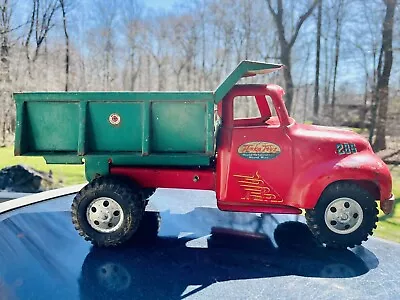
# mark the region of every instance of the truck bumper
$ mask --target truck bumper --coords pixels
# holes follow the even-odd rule
[[[390,198],[385,200],[381,200],[380,203],[380,207],[383,212],[387,215],[393,212],[393,210],[395,202],[395,197],[393,193]]]

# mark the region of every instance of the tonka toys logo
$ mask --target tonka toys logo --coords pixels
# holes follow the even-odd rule
[[[267,142],[249,142],[239,146],[238,151],[237,151],[240,156],[247,159],[258,160],[268,160],[276,158],[281,152],[281,150],[279,146],[273,143]]]

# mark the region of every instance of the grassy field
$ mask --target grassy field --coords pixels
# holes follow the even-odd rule
[[[380,216],[380,221],[374,235],[379,237],[400,243],[400,166],[390,166],[392,176],[394,180],[393,185],[393,192],[396,197],[396,203],[394,212],[390,215],[386,216],[381,213]]]
[[[14,157],[12,148],[0,148],[0,169],[5,168],[3,167],[19,164],[26,165],[42,171],[47,171],[52,170],[54,176],[57,180],[61,180],[64,186],[82,183],[86,182],[84,175],[84,166],[66,165],[46,165],[46,164],[43,158],[26,157]],[[394,181],[394,194],[397,196],[396,201],[396,205],[394,213],[388,216],[380,215],[380,221],[374,235],[386,239],[397,242],[400,242],[400,166],[390,166]]]
[[[5,167],[19,164],[29,166],[37,170],[48,172],[52,169],[53,176],[57,181],[62,181],[62,185],[66,186],[71,185],[78,184],[86,182],[84,175],[84,167],[79,165],[80,166],[72,165],[47,165],[45,161],[42,157],[15,157],[13,154],[13,148],[9,147],[4,148],[0,148],[0,169]]]

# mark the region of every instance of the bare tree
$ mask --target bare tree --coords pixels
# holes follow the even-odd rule
[[[335,118],[336,91],[336,86],[338,70],[339,59],[341,42],[342,35],[342,31],[344,16],[344,0],[340,0],[337,2],[335,2],[335,50],[334,71],[333,80],[332,95],[331,110],[332,108],[331,114],[332,122],[334,122]]]
[[[319,0],[318,7],[317,26],[316,47],[316,62],[315,79],[314,98],[313,113],[314,119],[318,118],[320,100],[319,99],[319,84],[320,62],[320,56],[321,34],[322,12],[322,0]]]
[[[376,137],[373,146],[374,150],[377,151],[386,149],[386,126],[388,107],[389,83],[393,60],[393,51],[392,47],[393,43],[393,29],[394,17],[397,0],[383,0],[386,7],[386,12],[383,24],[382,35],[382,44],[379,62],[377,72],[378,80],[376,96],[377,104],[379,100],[378,118],[377,123]]]
[[[254,2],[249,0],[245,0],[240,2],[234,1],[232,3],[233,14],[234,18],[231,17],[228,19],[231,23],[229,32],[231,36],[233,47],[236,53],[235,61],[238,63],[243,59],[249,59],[250,51],[251,40],[253,33],[253,16],[252,7],[254,7]]]
[[[202,70],[201,79],[201,87],[199,84],[199,88],[203,88],[204,89],[206,88],[205,84],[206,74],[206,51],[207,53],[206,44],[206,13],[206,9],[205,0],[200,1],[202,2],[198,2],[196,8],[199,13],[198,17],[199,17],[200,26],[201,34],[200,32],[201,38],[201,72]]]
[[[128,56],[128,69],[127,73],[128,79],[129,84],[128,85],[130,90],[134,90],[139,74],[141,67],[142,59],[140,51],[141,36],[140,33],[144,28],[143,21],[142,22],[143,9],[142,5],[138,1],[134,0],[132,1],[128,1],[124,3],[124,22],[125,36],[129,49]]]
[[[65,0],[59,0],[61,8],[62,14],[63,23],[63,27],[65,38],[65,76],[66,74],[65,83],[65,91],[69,91],[69,83],[70,57],[69,50],[70,52],[69,42],[69,38],[67,26],[67,12]]]
[[[227,62],[231,53],[232,44],[231,35],[234,30],[232,27],[232,23],[227,20],[228,14],[226,14],[226,7],[221,3],[216,2],[211,4],[208,9],[209,12],[213,12],[210,16],[210,20],[212,25],[211,32],[211,37],[209,43],[212,46],[213,54],[210,58],[209,66],[207,72],[206,85],[210,88],[214,87],[215,83],[219,83],[221,80],[224,68],[226,68]]]
[[[364,48],[357,44],[356,43],[355,48],[360,51],[355,53],[355,55],[359,57],[359,53],[360,53],[362,58],[362,62],[360,64],[364,71],[365,80],[364,83],[363,106],[360,118],[360,128],[364,130],[366,123],[366,119],[368,110],[368,106],[369,84],[370,75],[369,68],[368,59],[368,55]]]
[[[105,2],[101,0],[97,0],[95,13],[100,17],[97,20],[100,32],[97,35],[98,40],[96,41],[101,50],[99,54],[100,65],[102,66],[102,76],[103,90],[109,90],[113,89],[113,84],[116,78],[116,75],[114,71],[115,63],[116,40],[115,31],[118,26],[117,22],[118,4],[116,0],[112,0]]]
[[[9,138],[14,118],[13,102],[10,96],[12,91],[32,90],[95,90],[180,89],[214,89],[235,66],[243,59],[280,62],[286,65],[286,70],[270,74],[266,80],[280,84],[284,82],[288,109],[295,118],[306,120],[312,117],[321,124],[331,123],[329,119],[322,116],[322,105],[330,110],[332,95],[335,100],[337,119],[351,118],[354,125],[356,110],[345,116],[339,112],[339,90],[344,103],[362,101],[361,124],[369,124],[369,113],[371,109],[378,126],[376,142],[386,134],[392,136],[396,116],[391,109],[397,103],[385,94],[384,76],[388,74],[389,53],[390,45],[382,48],[382,27],[386,5],[382,5],[382,0],[323,0],[296,1],[292,0],[202,0],[188,1],[178,0],[176,5],[169,11],[150,10],[142,0],[98,0],[84,1],[62,0],[0,0],[0,144]],[[399,61],[393,60],[390,83],[391,95],[398,98],[400,67]],[[393,46],[398,48],[399,28],[393,27]],[[249,102],[244,102],[242,114],[249,114],[252,108]],[[242,78],[244,82],[265,81],[265,77]],[[306,23],[315,10],[316,20]],[[382,135],[382,122],[387,124]],[[387,96],[389,107],[384,103]]]
[[[323,78],[324,94],[324,106],[328,105],[330,96],[332,68],[332,66],[330,63],[330,56],[332,47],[331,46],[331,41],[329,33],[331,29],[332,23],[330,12],[329,2],[325,1],[326,5],[322,7],[324,11],[324,23],[322,23],[323,27],[321,33],[323,37],[324,59],[324,74]]]
[[[11,97],[10,84],[11,86],[10,67],[10,49],[9,36],[11,28],[11,24],[12,10],[10,4],[8,0],[2,0],[0,3],[0,40],[1,44],[0,53],[0,91],[1,115],[1,144],[3,147],[6,143],[8,119],[11,111],[12,107],[10,103]]]
[[[375,106],[375,97],[371,97],[371,95],[376,88],[377,82],[376,70],[378,62],[379,49],[381,28],[382,24],[379,24],[384,16],[384,11],[378,10],[380,3],[377,1],[364,1],[360,0],[354,8],[358,10],[357,21],[356,26],[351,26],[352,31],[347,30],[347,34],[350,34],[350,43],[355,51],[348,51],[353,53],[353,60],[357,63],[364,73],[364,86],[363,105],[360,116],[360,128],[364,129],[367,125],[370,126],[367,117],[371,107],[370,102],[374,108]],[[361,26],[358,24],[365,24],[365,26]],[[370,142],[372,145],[372,135]]]
[[[54,26],[54,17],[56,12],[60,7],[59,0],[49,0],[45,1],[37,0],[32,0],[33,4],[31,13],[29,30],[25,41],[26,55],[29,62],[31,61],[35,62],[37,60],[41,46],[42,46],[49,32]],[[30,45],[33,38],[35,44],[33,57],[30,53]]]
[[[146,36],[144,44],[142,46],[145,51],[149,54],[155,63],[157,68],[158,78],[158,90],[160,91],[165,90],[167,77],[166,76],[166,70],[168,59],[168,53],[169,49],[166,47],[168,40],[169,20],[165,16],[161,15],[153,19],[149,20],[145,23]],[[147,79],[151,84],[151,78],[149,73],[149,78]],[[152,64],[148,64],[147,67],[150,68]]]
[[[184,89],[183,85],[190,86],[191,82],[190,78],[195,76],[191,74],[194,63],[194,58],[196,53],[196,49],[199,39],[197,28],[197,24],[193,14],[187,14],[189,13],[178,16],[172,18],[172,32],[169,36],[171,47],[177,46],[177,50],[178,56],[173,64],[172,69],[176,79],[177,89],[180,90]],[[184,70],[186,70],[186,77],[187,81],[183,84],[181,80],[181,76]]]
[[[273,7],[272,0],[266,0],[269,10],[273,17],[275,24],[277,28],[281,51],[280,55],[280,59],[282,63],[286,66],[284,70],[284,75],[286,86],[286,104],[289,114],[291,111],[293,101],[294,87],[292,75],[291,51],[294,45],[299,34],[300,30],[304,23],[312,13],[317,4],[318,4],[318,0],[313,0],[312,4],[306,10],[306,12],[299,17],[296,23],[294,31],[290,38],[287,38],[285,31],[285,22],[286,18],[282,0],[277,0],[277,7],[276,9]]]

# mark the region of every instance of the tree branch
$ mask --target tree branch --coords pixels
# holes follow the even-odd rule
[[[27,60],[30,61],[29,49],[29,45],[30,41],[32,35],[35,22],[36,8],[36,1],[34,1],[33,4],[32,14],[31,15],[30,26],[25,42],[26,52]],[[28,20],[27,23],[29,22]]]
[[[270,11],[274,18],[276,18],[277,14],[273,8],[272,5],[271,0],[266,0],[267,3]]]
[[[302,15],[297,22],[295,32],[291,39],[289,43],[289,47],[291,48],[294,44],[296,40],[300,30],[302,26],[305,21],[312,13],[314,9],[317,5],[319,1],[320,0],[314,0],[313,4],[312,5],[307,11],[307,12]]]

